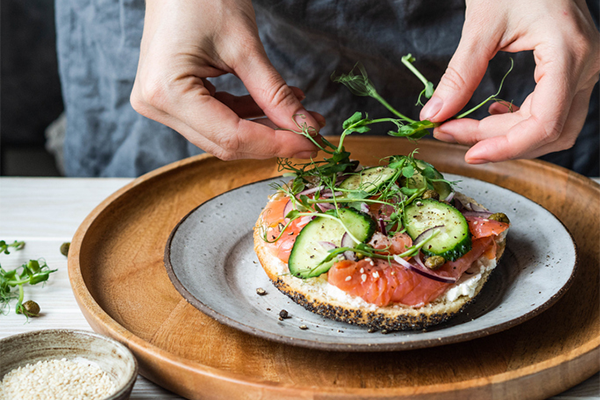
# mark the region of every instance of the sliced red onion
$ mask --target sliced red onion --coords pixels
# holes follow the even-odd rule
[[[411,269],[413,268],[411,263],[410,263],[406,260],[404,258],[400,257],[397,255],[393,255],[393,259],[399,264],[405,267],[406,268]]]
[[[331,203],[318,203],[316,204],[320,209],[325,211],[330,210],[335,208],[335,205]]]
[[[425,266],[421,258],[421,252],[419,251],[414,257],[415,260],[418,266],[423,269],[431,271],[430,269]]]
[[[336,176],[335,186],[337,186],[342,182],[344,181],[352,175],[345,173],[337,173],[340,174]]]
[[[283,215],[284,220],[290,211],[291,212],[294,208],[293,204],[291,200],[288,200],[285,207],[284,206]]]
[[[488,211],[482,212],[469,211],[465,211],[461,213],[464,215],[462,216],[469,217],[478,217],[486,219],[494,213]]]
[[[448,202],[452,201],[453,197],[454,199],[455,193],[453,190],[446,198],[445,200],[444,198],[444,201]]]
[[[383,220],[383,219],[380,218],[378,221],[381,232],[385,235],[387,234],[386,230],[386,226]]]
[[[299,223],[305,225],[307,224],[315,218],[315,216],[313,215],[309,215],[305,216],[302,216]]]
[[[408,262],[400,257],[396,255],[393,256],[394,260],[403,266],[425,277],[439,282],[446,283],[456,283],[456,279],[449,277],[444,277],[436,275],[430,270],[423,265],[420,261],[419,253],[414,258],[418,261],[418,266]]]
[[[330,190],[332,189],[326,189],[321,192],[321,198],[329,198],[333,197],[334,194],[336,196],[340,196],[344,193],[340,192],[336,192],[334,193]]]
[[[347,232],[342,236],[341,243],[341,247],[354,247],[355,243],[354,241]],[[348,260],[355,261],[357,260],[356,254],[352,251],[348,250],[343,253],[345,258]]]
[[[368,205],[365,203],[361,203],[360,207],[361,211],[365,213],[369,213],[370,210]]]
[[[299,195],[306,195],[314,193],[320,190],[322,190],[326,188],[325,186],[318,186],[311,188],[300,192]]]
[[[453,198],[453,204],[454,206],[457,210],[462,212],[465,209],[463,204],[462,203],[457,197]]]
[[[425,240],[432,234],[434,229],[442,228],[445,226],[443,225],[439,225],[428,229],[424,231],[414,239],[413,246],[417,245],[424,240]]]

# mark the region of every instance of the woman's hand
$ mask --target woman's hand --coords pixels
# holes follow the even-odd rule
[[[439,140],[464,144],[473,146],[465,155],[466,162],[475,164],[519,158],[532,158],[572,147],[584,123],[588,110],[590,96],[600,70],[599,34],[591,18],[584,0],[511,0],[495,1],[473,0],[467,2],[466,16],[460,43],[433,96],[422,110],[420,119],[428,119],[434,122],[443,122],[457,113],[465,106],[483,77],[490,59],[499,51],[513,52],[533,50],[536,64],[535,75],[536,87],[520,107],[509,112],[508,108],[498,103],[492,104],[489,110],[492,115],[481,120],[464,119],[448,121],[434,130],[434,136]]]
[[[273,128],[298,129],[294,121],[319,129],[325,119],[317,113],[308,113],[299,102],[304,96],[300,89],[289,87],[268,60],[258,35],[253,8],[250,0],[195,0],[185,1],[147,0],[144,28],[138,69],[131,97],[132,107],[141,114],[173,128],[198,147],[222,159],[286,157],[308,158],[316,153],[316,147],[305,138],[295,133]],[[219,91],[205,78],[219,76],[226,73],[233,73],[244,83],[250,95],[239,97]],[[269,119],[246,120],[264,115]]]

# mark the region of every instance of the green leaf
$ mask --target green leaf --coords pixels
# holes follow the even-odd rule
[[[401,187],[400,189],[402,193],[408,196],[411,196],[417,192],[421,189],[416,188],[412,189],[405,187]]]
[[[434,87],[432,82],[427,82],[425,90],[425,97],[429,99],[430,98],[431,98],[434,92]]]
[[[426,168],[422,170],[421,174],[425,177],[429,179],[436,179],[437,175],[433,167],[429,166],[426,167]]]
[[[372,129],[367,126],[363,125],[364,126],[359,126],[355,128],[352,129],[353,132],[361,133],[365,133],[370,131]]]
[[[48,272],[39,273],[35,275],[30,279],[29,283],[30,285],[34,285],[41,282],[47,281],[49,277],[49,274],[55,271],[46,271]]]
[[[40,265],[38,261],[36,260],[29,260],[28,264],[27,262],[27,267],[31,272],[35,274],[36,273],[39,271],[40,271]]]
[[[410,164],[402,168],[402,175],[407,178],[411,178],[414,174],[414,167]]]
[[[303,191],[304,190],[306,185],[305,184],[301,177],[296,177],[293,181],[291,191],[292,189],[292,193],[295,195]]]
[[[16,277],[17,270],[15,269],[13,270],[7,271],[4,275],[4,279],[7,281],[14,280]]]
[[[361,202],[353,202],[351,203],[347,203],[347,205],[351,208],[355,209],[358,211],[362,211],[362,205],[367,203]]]
[[[292,210],[284,217],[291,220],[292,220],[297,218],[300,211],[296,210]]]
[[[362,119],[362,113],[357,111],[349,118],[343,123],[343,129],[347,129],[358,122]]]
[[[367,191],[361,190],[353,190],[355,191],[347,192],[349,193],[345,196],[348,198],[353,199],[366,199],[371,196],[370,195]]]

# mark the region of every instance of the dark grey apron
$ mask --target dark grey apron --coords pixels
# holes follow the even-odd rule
[[[306,92],[305,108],[322,113],[328,120],[322,134],[339,134],[342,121],[357,111],[368,112],[371,117],[387,116],[388,112],[374,99],[353,96],[346,88],[330,80],[331,72],[348,72],[358,60],[363,63],[381,95],[398,110],[417,119],[420,107],[414,106],[422,85],[400,62],[402,56],[410,52],[416,59],[419,70],[434,83],[438,82],[458,44],[464,19],[464,2],[455,0],[349,1],[320,0],[278,1],[261,0],[254,3],[261,37],[271,62],[289,84],[300,87]],[[203,152],[171,129],[137,114],[128,102],[136,71],[143,25],[144,0],[56,0],[56,5],[59,64],[67,119],[65,154],[66,171],[69,176],[137,176],[174,161]],[[574,149],[549,155],[544,158],[589,176],[599,176],[598,92],[596,88],[587,123]],[[532,52],[514,54],[515,68],[506,81],[500,98],[520,104],[534,88]],[[467,108],[495,92],[509,65],[509,55],[501,53],[492,60],[488,71]],[[223,76],[212,80],[220,91],[224,90],[239,94],[246,93],[240,81],[232,76]],[[390,127],[381,126],[368,134],[385,134]],[[485,107],[473,116],[480,118],[486,115]]]

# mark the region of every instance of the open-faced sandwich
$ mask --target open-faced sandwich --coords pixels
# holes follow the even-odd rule
[[[336,320],[387,330],[421,329],[443,322],[457,313],[481,291],[503,252],[509,222],[506,214],[489,211],[475,200],[455,191],[452,186],[431,164],[415,158],[414,154],[391,156],[375,167],[360,167],[342,145],[347,134],[368,132],[370,124],[382,122],[395,124],[397,131],[390,131],[389,135],[419,139],[437,125],[428,121],[415,121],[394,110],[375,90],[362,68],[360,75],[349,74],[335,78],[357,95],[374,97],[398,118],[371,119],[358,111],[345,121],[339,143],[335,146],[323,137],[316,141],[310,127],[298,125],[299,131],[327,155],[323,160],[297,165],[287,160],[280,160],[280,165],[293,179],[278,186],[257,221],[254,233],[255,250],[264,269],[276,287],[306,309]],[[426,82],[425,97],[431,97],[432,84]],[[409,55],[402,59],[412,69],[413,58]]]
[[[271,197],[257,221],[254,234],[255,250],[264,269],[276,287],[306,309],[336,320],[387,330],[421,329],[445,321],[458,312],[480,292],[503,252],[509,223],[505,214],[490,212],[473,199],[453,190],[451,186],[432,165],[409,156],[389,157],[389,165],[334,173],[331,177],[321,175],[319,171],[297,175],[290,183],[281,185]]]

